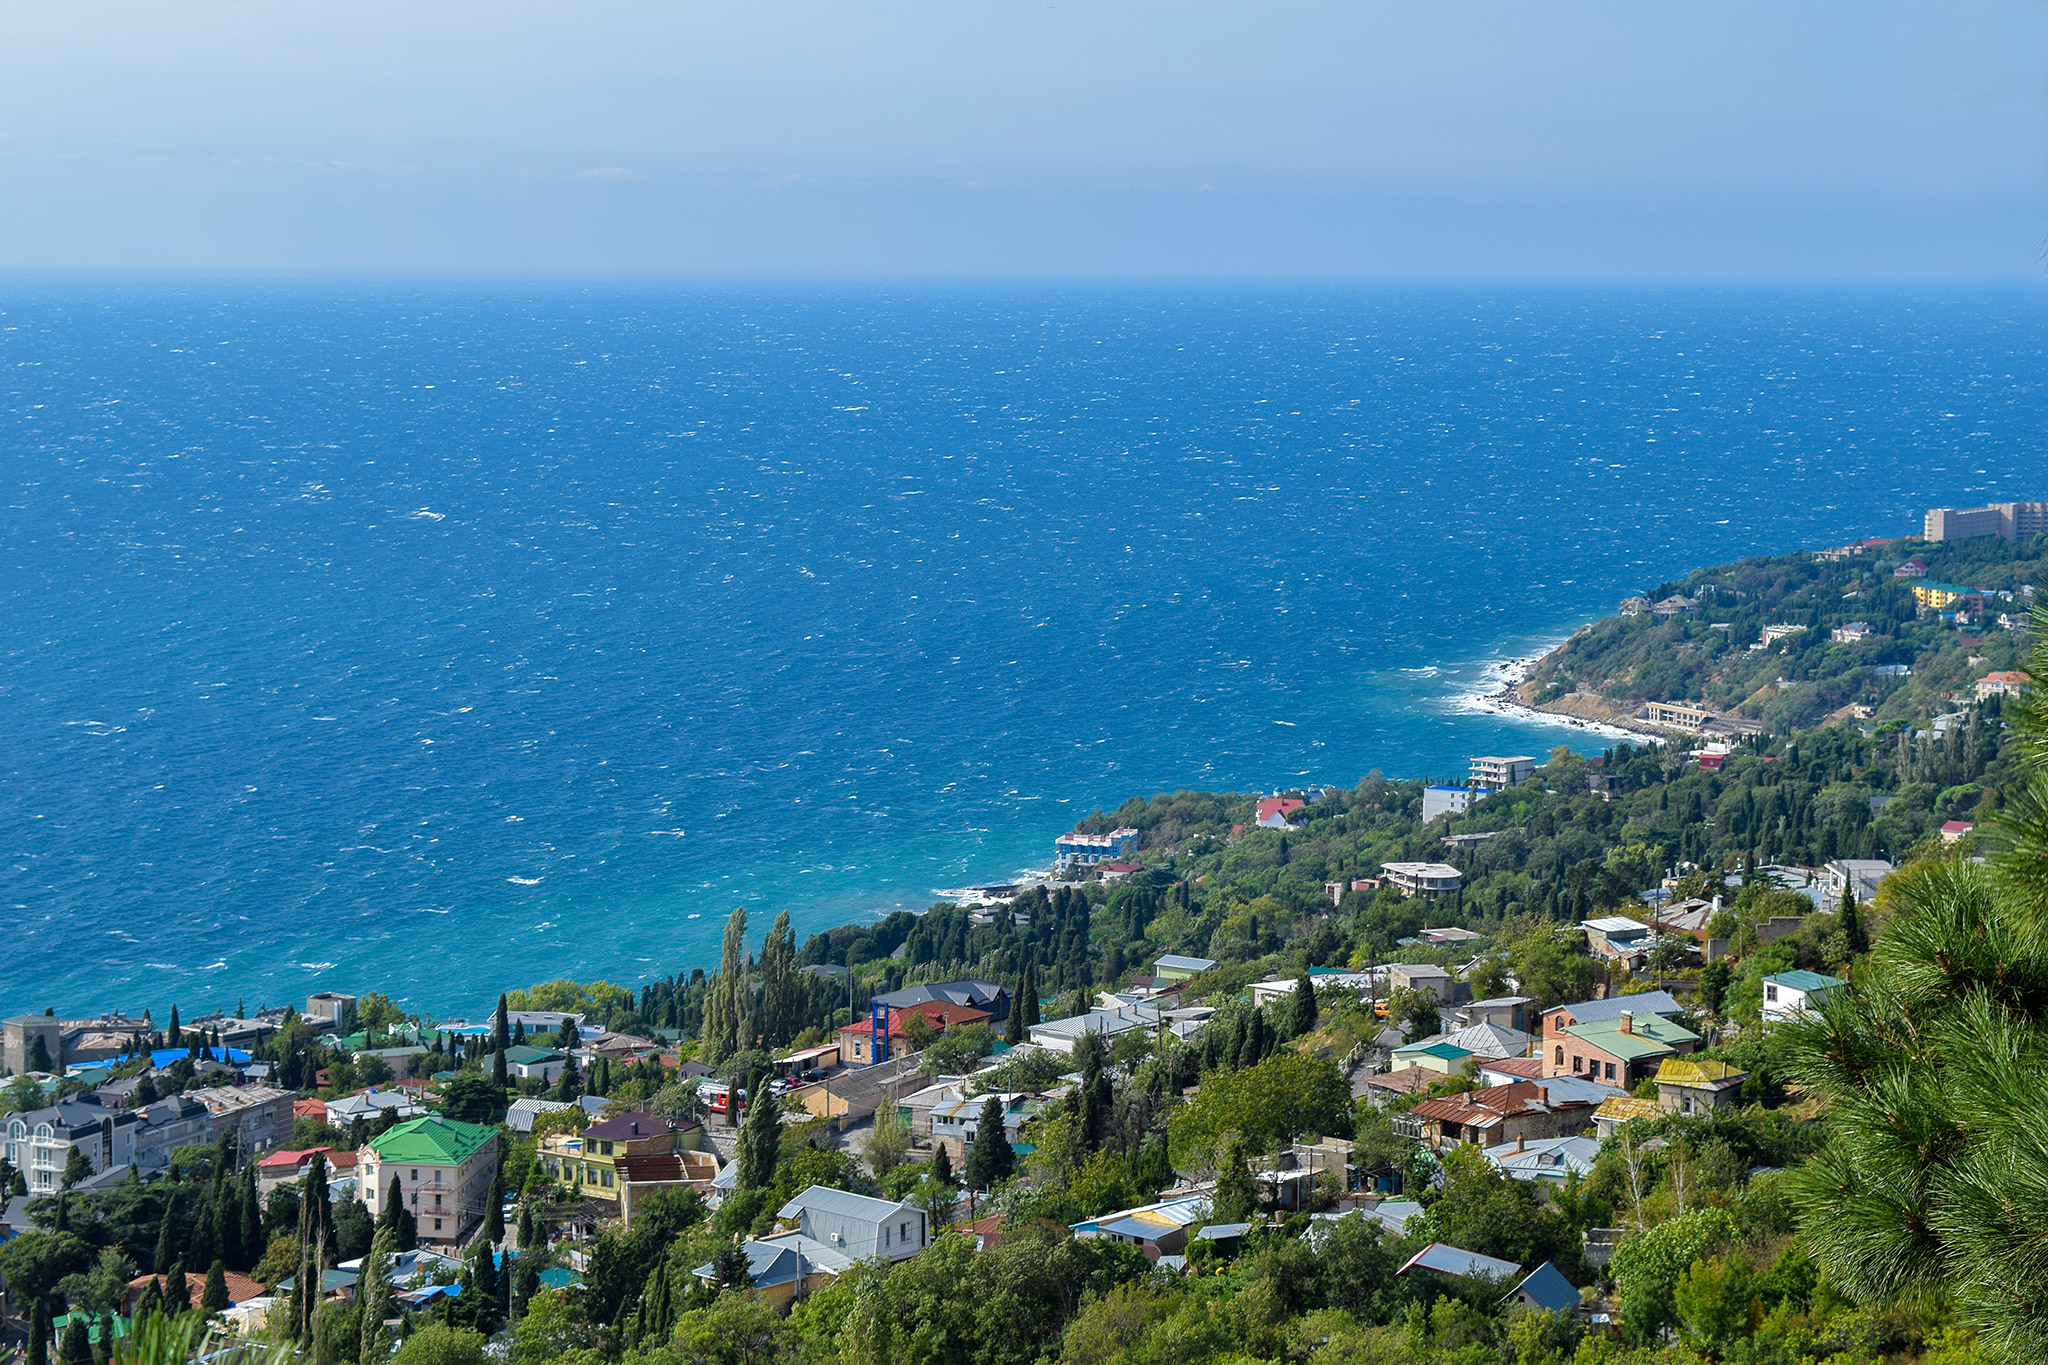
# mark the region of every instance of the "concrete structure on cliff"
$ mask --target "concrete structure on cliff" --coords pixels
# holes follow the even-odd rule
[[[1931,542],[1993,536],[2006,541],[2023,540],[2048,531],[2048,501],[1994,503],[1967,509],[1943,508],[1930,509],[1925,515],[1923,538]]]

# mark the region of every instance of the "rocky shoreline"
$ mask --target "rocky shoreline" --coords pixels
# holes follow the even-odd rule
[[[1564,640],[1541,653],[1504,661],[1494,666],[1500,677],[1500,690],[1474,697],[1475,707],[1510,719],[1548,724],[1563,724],[1614,739],[1666,741],[1671,737],[1666,731],[1613,714],[1613,708],[1604,699],[1574,692],[1551,703],[1539,704],[1528,699],[1521,691],[1541,662],[1569,642]]]

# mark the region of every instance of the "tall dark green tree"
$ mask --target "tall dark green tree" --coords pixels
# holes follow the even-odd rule
[[[92,1354],[89,1341],[89,1331],[85,1314],[74,1313],[62,1334],[59,1358],[63,1365],[92,1365]]]
[[[517,1226],[517,1246],[522,1251],[530,1251],[536,1248],[536,1229],[530,1202],[523,1198],[520,1202]]]
[[[29,1318],[26,1365],[49,1365],[49,1327],[47,1310],[39,1297],[30,1307]]]
[[[770,1092],[764,1078],[757,1078],[750,1092],[750,1102],[740,1137],[737,1156],[740,1166],[737,1182],[740,1189],[765,1189],[774,1179],[782,1131],[781,1105],[778,1097]]]
[[[1022,992],[1023,978],[1019,977],[1017,990],[1013,994],[1005,1021],[1004,1039],[1006,1043],[1014,1046],[1024,1041],[1025,1037],[1024,1013],[1022,1001]]]
[[[1298,1039],[1314,1032],[1318,1022],[1319,1012],[1315,990],[1309,973],[1305,971],[1298,978],[1291,1001],[1290,1036]]]
[[[394,1173],[385,1201],[376,1221],[377,1228],[388,1228],[392,1234],[394,1249],[398,1251],[409,1251],[417,1248],[416,1219],[405,1204],[400,1176]]]
[[[505,1232],[502,1207],[504,1195],[501,1170],[494,1170],[486,1201],[483,1224],[480,1235],[485,1242],[494,1247],[503,1241]]]
[[[191,1290],[182,1262],[174,1261],[164,1280],[163,1300],[167,1314],[174,1316],[188,1310],[191,1305]]]
[[[1005,1132],[1005,1115],[1001,1101],[992,1093],[986,1097],[977,1121],[975,1139],[967,1154],[966,1176],[969,1186],[986,1193],[1014,1172],[1015,1154]]]
[[[320,1284],[331,1263],[333,1229],[325,1159],[317,1153],[309,1162],[300,1201],[299,1237],[300,1255],[292,1298],[293,1320],[296,1339],[303,1345],[311,1344],[315,1314],[321,1301]]]
[[[479,1241],[472,1254],[469,1278],[475,1293],[475,1302],[469,1311],[469,1320],[474,1329],[488,1336],[496,1331],[503,1321],[502,1305],[503,1295],[496,1263],[496,1252],[490,1243]]]
[[[202,1290],[201,1309],[209,1316],[223,1312],[232,1304],[225,1281],[225,1264],[217,1258],[210,1267]]]
[[[803,1010],[804,978],[797,968],[795,936],[787,910],[779,912],[764,942],[758,963],[763,1041],[767,1047],[781,1047],[804,1028]]]
[[[262,1212],[257,1185],[255,1163],[244,1167],[236,1214],[238,1232],[237,1249],[240,1260],[232,1267],[246,1274],[259,1262],[264,1251],[262,1227]]]
[[[956,1183],[949,1147],[943,1142],[938,1142],[931,1161],[930,1172],[934,1180],[943,1185],[951,1186]]]
[[[132,1321],[138,1325],[148,1317],[163,1312],[162,1288],[160,1277],[153,1276],[148,1279],[138,1297],[132,1313]]]

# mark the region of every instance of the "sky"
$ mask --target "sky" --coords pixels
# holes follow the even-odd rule
[[[1924,279],[2041,276],[2048,230],[2048,0],[1817,0],[1698,4],[1513,0],[999,3],[988,0],[638,0],[246,3],[0,0],[0,272],[766,276]]]

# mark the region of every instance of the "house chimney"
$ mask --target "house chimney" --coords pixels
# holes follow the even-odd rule
[[[1712,900],[1712,910],[1716,913],[1720,912],[1723,908],[1723,896],[1717,893]]]
[[[1624,1009],[1620,1016],[1620,1026],[1622,1034],[1632,1034],[1632,1012]]]
[[[1526,1150],[1526,1135],[1518,1135],[1516,1143],[1516,1150],[1518,1154]]]

